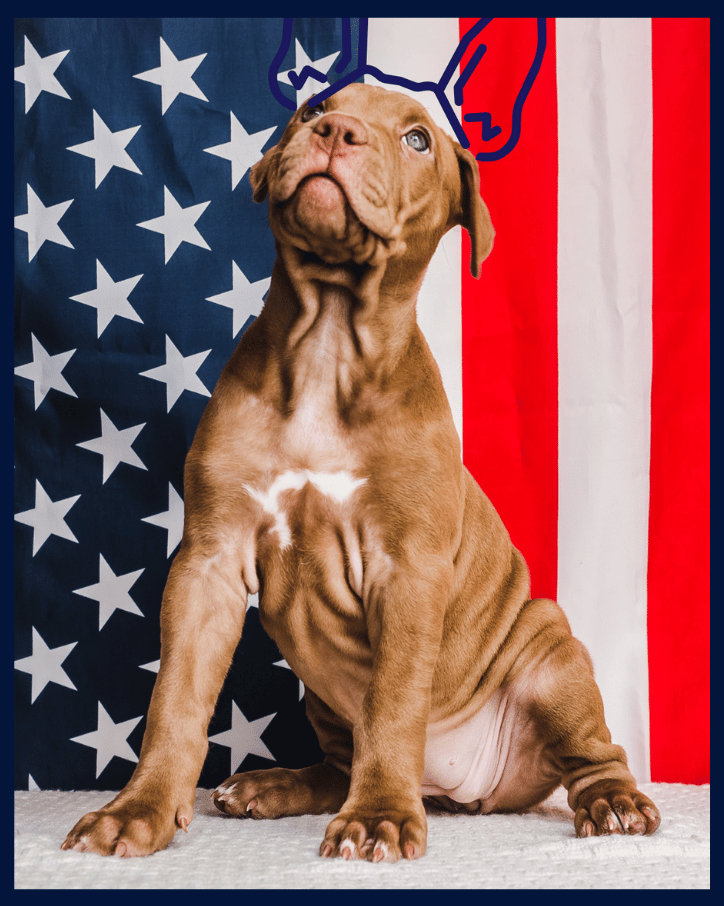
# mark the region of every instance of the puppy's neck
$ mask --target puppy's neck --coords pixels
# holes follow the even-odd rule
[[[415,331],[415,298],[400,301],[384,290],[385,262],[378,266],[328,265],[316,260],[308,254],[280,243],[278,259],[267,304],[277,309],[276,316],[283,319],[282,381],[287,390],[286,404],[290,412],[313,403],[315,409],[335,410],[347,414],[364,403],[371,390],[385,381],[394,370]]]

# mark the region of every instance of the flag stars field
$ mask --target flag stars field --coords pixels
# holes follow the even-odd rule
[[[99,603],[99,630],[103,628],[106,623],[116,610],[121,610],[135,615],[144,616],[142,612],[130,595],[130,590],[140,576],[144,572],[144,568],[122,575],[116,575],[101,553],[99,559],[99,580],[96,584],[73,590],[74,594],[80,595],[95,601]]]
[[[210,202],[205,202],[185,208],[181,207],[167,187],[164,186],[164,215],[137,224],[137,226],[162,234],[164,238],[164,244],[165,264],[169,261],[183,241],[210,251],[210,248],[195,226],[196,222],[207,208]]]
[[[287,116],[271,95],[250,94],[258,60],[275,55],[276,26],[260,24],[264,47],[250,34],[247,20],[227,20],[235,39],[226,47],[214,42],[214,20],[199,20],[200,32],[192,34],[183,20],[165,20],[161,37],[158,20],[122,20],[80,33],[68,19],[16,20],[16,47],[15,90],[16,402],[18,447],[15,466],[18,611],[18,677],[30,675],[20,723],[33,727],[33,740],[18,739],[21,785],[34,785],[33,776],[61,788],[92,788],[96,776],[114,776],[137,760],[126,739],[141,718],[118,722],[109,701],[99,701],[93,638],[101,632],[109,669],[125,687],[130,705],[123,717],[147,713],[149,685],[143,674],[158,673],[158,621],[138,618],[158,610],[163,582],[183,536],[184,506],[179,477],[184,452],[171,437],[193,436],[196,407],[179,405],[185,398],[205,402],[215,376],[208,360],[223,347],[225,354],[263,308],[273,261],[273,240],[268,229],[246,223],[244,212],[252,203],[249,172],[280,133]],[[228,697],[218,713],[231,716],[231,726],[216,737],[217,753],[240,763],[249,753],[273,760],[278,756],[260,738],[280,708],[252,721]],[[245,669],[263,673],[282,707],[299,709],[298,697],[275,664],[281,656],[265,641]],[[291,47],[286,64],[328,70],[340,55],[339,41],[328,36],[322,43],[303,37]],[[64,734],[35,720],[37,707],[50,700],[48,689],[70,701]],[[34,761],[39,741],[55,754],[52,770]],[[120,670],[131,645],[139,651],[131,677]],[[78,753],[79,744],[96,750],[94,771]],[[54,649],[58,620],[69,630]],[[325,83],[310,81],[300,90],[307,95]],[[66,657],[81,670],[69,680]],[[248,608],[257,611],[259,594],[249,595]],[[263,634],[258,618],[247,632]],[[163,494],[148,500],[150,483]],[[291,87],[288,69],[280,81]]]
[[[101,408],[100,412],[101,422],[101,436],[76,445],[101,455],[103,459],[103,471],[102,484],[106,482],[119,464],[124,463],[145,470],[146,466],[132,448],[132,444],[145,426],[145,423],[121,430],[117,429],[105,412]]]
[[[130,303],[128,297],[143,276],[139,275],[114,282],[109,274],[100,261],[96,259],[96,288],[70,297],[70,299],[97,309],[97,336],[100,337],[115,316],[134,321],[138,323],[144,323]]]
[[[71,98],[54,74],[69,52],[65,50],[44,57],[40,56],[26,36],[24,40],[24,63],[15,68],[15,80],[25,85],[25,113],[29,112],[35,102],[43,91],[67,99]]]
[[[97,704],[97,725],[95,730],[72,738],[71,741],[96,750],[96,778],[98,778],[114,757],[121,758],[136,763],[138,758],[128,742],[128,737],[136,726],[142,719],[142,715],[116,724],[103,706],[99,700]]]
[[[14,665],[16,669],[31,675],[31,705],[50,682],[73,690],[77,689],[61,666],[78,642],[74,642],[51,649],[41,636],[37,629],[33,626],[32,633],[32,655],[15,660]]]
[[[231,309],[233,314],[232,329],[232,334],[235,338],[251,315],[258,316],[263,305],[265,295],[271,285],[271,277],[264,278],[253,283],[250,282],[236,262],[232,260],[232,289],[210,297],[205,300]]]
[[[162,528],[167,531],[167,558],[171,555],[181,541],[183,531],[184,509],[183,500],[169,481],[168,486],[168,510],[148,517],[143,517],[142,521]]]
[[[207,102],[206,97],[193,80],[193,75],[200,64],[206,57],[206,53],[182,60],[179,60],[163,39],[160,37],[160,63],[159,67],[134,75],[134,77],[160,86],[162,90],[161,98],[162,106],[162,111],[164,115],[179,94],[184,94]]]
[[[231,137],[230,142],[205,149],[206,152],[227,160],[231,162],[231,186],[233,191],[245,174],[262,156],[262,149],[271,136],[276,130],[276,126],[253,134],[248,133],[232,111],[230,115],[231,125]]]
[[[184,357],[167,334],[166,336],[166,364],[139,373],[143,376],[166,384],[167,408],[169,412],[184,391],[194,392],[208,397],[211,395],[196,373],[210,352],[210,350]]]
[[[252,754],[265,758],[276,761],[273,755],[261,738],[262,734],[277,714],[271,714],[253,721],[248,720],[236,703],[232,701],[231,728],[208,738],[209,742],[228,747],[230,751],[230,773],[236,772],[247,755]]]
[[[15,520],[33,528],[33,539],[32,556],[34,557],[49,538],[53,535],[63,539],[78,543],[78,540],[66,523],[65,518],[72,507],[80,498],[80,494],[53,502],[37,479],[35,483],[35,505],[33,509],[15,514]]]
[[[28,261],[32,261],[44,243],[48,241],[73,249],[73,245],[58,225],[60,220],[73,202],[72,199],[53,205],[45,206],[32,187],[28,183],[27,188],[27,213],[15,216],[14,223],[16,228],[28,234]]]
[[[32,380],[34,387],[34,405],[37,410],[51,389],[74,397],[78,396],[61,373],[76,350],[74,349],[51,356],[33,334],[31,340],[33,355],[33,361],[15,368],[15,375]]]
[[[95,188],[99,186],[114,166],[141,175],[141,172],[125,149],[140,128],[140,125],[115,132],[111,131],[94,109],[93,116],[94,139],[89,141],[71,146],[66,149],[95,160]]]

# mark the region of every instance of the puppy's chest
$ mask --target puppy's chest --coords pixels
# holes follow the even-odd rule
[[[316,547],[326,548],[330,535],[346,534],[357,522],[355,502],[359,491],[366,483],[366,479],[346,470],[320,470],[296,467],[273,472],[258,483],[244,485],[245,492],[259,505],[258,546],[263,558],[272,562],[280,560],[280,554],[308,556]]]
[[[367,618],[363,603],[364,561],[360,515],[367,479],[345,470],[323,471],[295,468],[277,474],[266,486],[248,488],[248,492],[258,503],[260,515],[257,543],[257,561],[261,584],[259,612],[264,627],[300,679],[351,718],[361,700],[371,667]],[[332,676],[336,691],[326,688]]]
[[[285,575],[295,577],[295,582],[308,581],[299,567],[317,560],[320,564],[316,572],[324,575],[337,570],[343,561],[350,566],[348,579],[356,594],[361,594],[362,575],[357,566],[361,559],[359,547],[359,527],[365,519],[365,495],[369,488],[369,476],[362,460],[334,415],[311,394],[295,410],[292,416],[283,420],[270,437],[266,469],[244,485],[245,493],[255,501],[257,517],[257,549],[262,567],[267,575],[275,568],[282,567]]]
[[[274,638],[285,657],[310,688],[315,688],[330,665],[344,660],[337,641],[355,639],[354,672],[361,677],[368,659],[368,636],[363,602],[365,562],[372,516],[369,500],[373,480],[354,441],[318,397],[314,387],[289,418],[282,420],[270,436],[266,469],[244,484],[244,491],[253,502],[256,526],[256,557],[261,586],[259,612],[266,631]]]
[[[313,546],[323,524],[342,526],[358,521],[362,490],[369,480],[357,440],[340,417],[336,400],[337,366],[331,363],[322,342],[318,361],[308,351],[296,361],[292,413],[279,420],[268,437],[267,471],[244,489],[260,504],[265,517],[265,542],[282,551],[308,551]]]

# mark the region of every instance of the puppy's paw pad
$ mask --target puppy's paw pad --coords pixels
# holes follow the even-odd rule
[[[658,810],[651,800],[635,789],[627,788],[618,788],[614,784],[607,789],[601,789],[596,796],[583,796],[575,815],[574,822],[577,836],[599,836],[615,834],[638,835],[650,835],[656,831],[661,820]]]
[[[347,859],[359,858],[374,862],[394,862],[401,858],[414,859],[424,854],[426,846],[426,822],[414,813],[399,812],[393,816],[373,811],[367,812],[352,811],[348,814],[341,814],[330,823],[320,849],[320,855],[325,858],[336,857]]]
[[[61,849],[124,857],[147,855],[167,846],[176,830],[176,819],[152,811],[145,807],[128,802],[124,805],[87,814],[76,825],[61,845]]]

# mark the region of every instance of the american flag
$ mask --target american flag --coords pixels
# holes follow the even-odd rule
[[[264,302],[275,254],[264,207],[252,203],[248,169],[279,139],[293,106],[347,77],[414,93],[451,135],[464,138],[480,161],[481,187],[499,236],[478,282],[467,275],[467,238],[457,228],[443,240],[419,299],[419,320],[439,362],[463,445],[463,458],[497,508],[532,569],[533,595],[557,597],[592,654],[613,738],[625,746],[638,780],[708,781],[708,234],[709,20],[213,19],[15,19],[15,788],[120,789],[137,760],[159,657],[159,609],[167,572],[180,541],[183,517],[183,464],[194,430],[222,367]],[[251,601],[241,642],[209,728],[210,747],[199,785],[211,788],[237,769],[313,763],[320,753],[304,714],[304,690],[260,625],[256,600]]]

